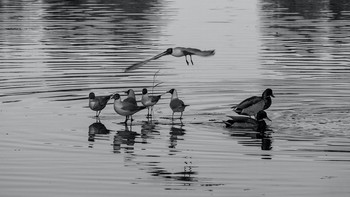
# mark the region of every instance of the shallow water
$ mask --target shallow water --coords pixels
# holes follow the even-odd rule
[[[199,7],[197,1],[126,1],[121,3],[112,1],[1,1],[0,6],[0,90],[0,163],[0,196],[110,196],[120,195],[141,196],[230,196],[234,193],[238,196],[345,196],[349,193],[350,169],[349,165],[350,145],[349,133],[350,119],[349,54],[350,6],[348,2],[328,0],[315,1],[259,0],[252,1],[236,0],[210,1],[204,0]],[[172,88],[176,88],[181,99],[190,105],[185,112],[183,120],[171,121],[171,111],[168,106],[170,95],[165,95],[156,107],[153,120],[147,120],[145,111],[136,114],[132,125],[124,126],[121,122],[125,119],[114,113],[112,102],[103,111],[99,121],[94,118],[95,113],[88,108],[87,95],[92,91],[99,95],[125,91],[130,88],[135,89],[139,100],[142,88],[158,84],[153,93],[161,94]],[[241,129],[226,129],[221,121],[234,114],[229,107],[248,97],[260,94],[267,87],[272,88],[276,97],[267,113],[273,122],[268,122],[272,131],[264,139],[252,131]],[[207,58],[193,56],[194,66],[187,66],[183,58],[163,57],[129,73],[122,72],[127,66],[150,57],[174,46],[188,46],[203,49],[216,49],[215,56]]]

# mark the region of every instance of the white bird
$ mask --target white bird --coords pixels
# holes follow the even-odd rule
[[[187,106],[189,106],[190,105],[185,105],[183,101],[178,98],[178,95],[176,90],[174,89],[172,89],[167,92],[167,93],[171,93],[172,94],[170,104],[169,103],[171,110],[172,108],[173,113],[172,114],[172,120],[174,116],[175,111],[176,112],[180,112],[181,114],[180,119],[182,119],[183,112]]]
[[[98,117],[103,109],[105,108],[112,95],[104,96],[96,96],[92,91],[89,95],[89,106],[91,110],[96,111],[96,117]]]
[[[139,62],[132,65],[126,68],[125,71],[126,72],[133,70],[142,66],[149,62],[149,61],[158,59],[159,58],[166,55],[171,55],[175,57],[181,57],[185,56],[185,59],[188,66],[189,64],[189,63],[187,59],[187,56],[190,56],[190,60],[193,66],[192,54],[193,55],[195,55],[204,57],[211,56],[215,54],[215,50],[202,50],[194,48],[178,47],[174,47],[176,48],[169,48],[165,51],[151,58],[144,61]]]
[[[148,108],[148,113],[147,117],[148,116],[152,116],[153,111],[153,107],[160,99],[162,95],[154,96],[152,95],[151,97],[148,93],[147,89],[145,87],[142,91],[142,97],[141,102],[144,106]],[[150,106],[151,108],[151,115],[150,115],[149,110]]]
[[[129,102],[121,101],[120,95],[118,94],[116,94],[112,97],[115,99],[114,104],[114,109],[116,112],[117,113],[122,116],[125,116],[126,118],[124,123],[126,124],[128,120],[129,116],[130,116],[131,123],[133,121],[132,116],[134,114],[146,108],[145,106],[137,106],[137,104],[134,104]]]

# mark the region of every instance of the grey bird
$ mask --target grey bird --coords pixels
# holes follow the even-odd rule
[[[176,90],[174,89],[172,89],[167,92],[167,93],[171,93],[172,94],[170,102],[170,105],[169,103],[171,110],[172,108],[173,113],[172,114],[172,120],[174,117],[174,113],[176,112],[180,112],[181,114],[180,119],[182,119],[182,116],[184,111],[187,106],[189,106],[190,105],[185,105],[183,101],[178,98],[178,95]]]
[[[137,103],[134,91],[133,89],[130,89],[125,92],[127,94],[127,98],[122,101],[125,102],[126,102],[137,105]]]
[[[91,110],[96,111],[96,117],[98,117],[103,109],[105,108],[112,95],[104,96],[96,96],[92,91],[89,95],[89,106]]]
[[[155,96],[153,95],[149,95],[147,90],[145,87],[142,91],[142,97],[141,102],[144,106],[148,108],[148,113],[147,117],[148,116],[152,116],[153,110],[153,106],[158,103],[158,102],[160,99],[162,95]],[[150,115],[149,110],[150,107],[151,109],[151,115]]]
[[[241,115],[256,116],[259,111],[268,109],[271,106],[272,102],[271,97],[274,97],[272,89],[268,88],[263,92],[261,97],[257,96],[253,96],[246,99],[237,105],[232,107],[236,113]]]
[[[254,130],[262,133],[266,131],[267,127],[266,123],[264,119],[271,121],[267,115],[268,114],[264,111],[262,110],[257,113],[256,119],[252,118],[248,116],[228,116],[230,119],[226,121],[222,121],[225,123],[227,129],[228,128],[243,128],[252,129]]]

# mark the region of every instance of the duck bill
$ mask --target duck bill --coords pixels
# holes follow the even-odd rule
[[[167,51],[165,51],[153,57],[153,59],[157,59],[163,56],[168,55]]]

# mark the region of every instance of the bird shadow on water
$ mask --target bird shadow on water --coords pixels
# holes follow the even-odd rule
[[[267,130],[263,132],[251,131],[253,130],[245,129],[229,129],[229,136],[239,141],[238,142],[238,143],[244,145],[242,146],[256,147],[260,147],[261,150],[265,151],[269,151],[273,149],[273,139],[271,135],[272,131],[273,130]],[[271,155],[267,154],[263,154],[265,155],[261,155],[263,160],[264,159],[271,159]]]
[[[107,129],[105,125],[102,123],[101,122],[99,117],[96,117],[96,121],[89,126],[88,129],[88,141],[91,142],[95,142],[95,140],[109,140],[109,137],[111,130]],[[93,146],[93,144],[90,144],[89,147],[92,148]]]
[[[185,126],[181,120],[180,119],[180,123],[174,123],[173,121],[170,130],[170,136],[169,143],[170,141],[169,148],[171,149],[175,149],[177,145],[177,141],[179,140],[183,140],[184,139],[180,137],[183,136],[184,136],[186,131],[183,127]]]
[[[133,147],[136,141],[136,136],[137,136],[141,135],[136,132],[132,131],[132,124],[129,125],[125,124],[124,125],[124,129],[118,129],[116,133],[113,140],[113,152],[116,153],[122,153],[119,151],[123,148],[128,151],[133,151],[134,147]],[[123,146],[124,145],[126,146]]]

